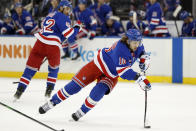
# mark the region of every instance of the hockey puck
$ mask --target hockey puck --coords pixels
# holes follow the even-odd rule
[[[143,128],[151,128],[151,126],[146,126]]]

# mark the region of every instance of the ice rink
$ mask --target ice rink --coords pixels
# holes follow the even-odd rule
[[[148,109],[147,111],[149,123],[151,125],[151,129],[143,129],[144,105],[144,92],[139,88],[137,84],[131,83],[118,83],[114,90],[110,95],[106,96],[100,101],[96,107],[77,122],[71,121],[71,114],[80,108],[95,83],[90,85],[77,94],[71,97],[43,115],[38,114],[38,110],[39,106],[45,103],[44,93],[45,91],[45,80],[32,80],[28,88],[19,101],[13,103],[13,96],[16,90],[17,85],[12,84],[13,81],[19,81],[16,79],[0,78],[0,101],[52,127],[56,129],[65,129],[65,131],[142,131],[146,130],[157,131],[196,131],[196,85],[168,84],[162,84],[152,83],[152,90],[148,92]],[[50,130],[21,115],[14,112],[0,105],[0,131],[50,131]],[[64,86],[68,81],[58,79],[54,93],[60,88]]]

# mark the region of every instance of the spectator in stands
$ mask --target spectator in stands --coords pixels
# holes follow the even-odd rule
[[[78,2],[78,6],[73,10],[74,14],[76,20],[82,22],[84,25],[83,29],[78,33],[77,38],[80,38],[84,36],[87,36],[90,40],[94,38],[96,34],[96,32],[97,22],[93,13],[88,7],[87,9],[87,1],[85,0],[79,0]]]
[[[109,36],[122,36],[122,35],[124,32],[122,25],[119,21],[118,22],[114,16],[108,16],[106,19],[106,23],[101,26],[102,31],[102,35]]]
[[[17,12],[12,14],[12,18],[14,22],[16,25],[16,34],[23,35],[31,35],[37,32],[38,32],[39,29],[37,25],[34,21],[30,13],[25,10],[22,8],[22,4],[20,3],[16,3],[15,6],[15,11]]]
[[[90,6],[89,8],[93,11],[95,17],[96,17],[98,24],[99,27],[103,25],[106,21],[106,17],[109,16],[111,16],[113,14],[110,6],[106,4],[105,5],[105,0],[98,0],[98,3],[94,3],[96,4]]]
[[[96,35],[96,32],[97,22],[92,11],[88,8],[86,7],[87,5],[87,1],[85,0],[79,0],[78,2],[78,6],[74,8],[73,12],[75,17],[76,21],[78,21],[82,22],[84,26],[81,31],[76,35],[77,39],[87,36],[91,41]],[[60,57],[63,59],[69,57],[70,57],[69,45],[75,45],[73,44],[77,41],[73,41],[73,43],[71,43],[68,41],[66,41],[62,46],[63,48],[64,54],[65,52],[64,56]]]
[[[147,10],[146,17],[146,19],[148,23],[148,25],[145,30],[144,33],[145,36],[160,37],[166,37],[170,36],[168,29],[166,25],[166,23],[163,17],[163,13],[160,6],[159,2],[156,1],[158,0],[150,0],[150,4],[151,4]]]
[[[142,33],[144,30],[147,26],[145,23],[138,19],[139,15],[139,14],[134,11],[130,11],[129,16],[129,20],[126,26],[126,30],[133,29],[137,29],[138,28]],[[133,22],[133,15],[135,12],[137,16],[136,21],[137,25],[134,25]]]
[[[15,32],[14,24],[13,24],[11,16],[7,13],[5,13],[4,18],[4,22],[2,23],[2,27],[0,29],[1,29],[0,32],[2,34],[14,34]]]
[[[51,1],[50,0],[51,6],[48,12],[49,13],[56,11],[58,11],[58,8],[57,8],[59,4],[59,0],[52,0]]]
[[[166,20],[170,20],[173,19],[173,13],[178,5],[180,4],[180,0],[164,0],[164,6],[163,4],[164,8],[163,11],[164,9],[165,18]]]
[[[196,25],[195,27],[196,23],[196,20],[194,20],[191,14],[186,11],[184,11],[180,13],[180,19],[184,21],[182,28],[182,32],[181,36],[185,37],[194,36],[195,36],[195,32],[194,34],[196,27],[195,29]]]

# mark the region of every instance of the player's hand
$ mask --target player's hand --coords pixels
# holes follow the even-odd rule
[[[89,31],[88,34],[88,38],[91,40],[93,40],[96,35],[96,32],[94,31]]]
[[[23,35],[25,35],[25,30],[23,28],[19,28],[21,29],[16,30],[16,34]]]
[[[5,34],[7,31],[8,30],[4,27],[2,27],[0,31],[1,34]]]
[[[142,76],[138,77],[138,79],[136,81],[139,85],[141,89],[145,91],[146,89],[147,91],[151,90],[151,85],[149,81],[149,80],[146,79],[146,77],[141,75]]]
[[[150,63],[150,56],[147,54],[145,54],[141,56],[140,59],[139,65],[141,72],[145,72],[149,67]]]
[[[79,33],[82,29],[83,25],[81,22],[81,21],[78,20],[76,23],[76,25],[75,23],[73,27],[75,28],[79,28]]]
[[[146,27],[143,33],[145,36],[148,36],[151,32],[149,28],[150,27]]]

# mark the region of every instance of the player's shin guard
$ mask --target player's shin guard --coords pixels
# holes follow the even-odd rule
[[[71,81],[71,82],[67,84],[64,88],[62,88],[55,94],[53,96],[51,100],[54,104],[58,104],[64,100],[65,100],[70,96],[77,93],[81,90],[81,88],[78,84],[73,81]]]
[[[47,81],[47,85],[45,94],[46,95],[44,96],[49,98],[50,97],[55,85],[58,73],[59,69],[59,67],[55,68],[53,68],[50,66],[48,66],[48,72],[49,70]]]
[[[35,74],[37,71],[36,69],[33,69],[29,67],[26,67],[22,76],[20,79],[20,82],[19,82],[17,90],[15,94],[14,95],[15,98],[18,99],[20,98],[22,94],[25,90],[29,84],[32,78]]]
[[[63,59],[69,57],[70,57],[69,51],[68,46],[69,48],[69,45],[66,41],[66,43],[62,45],[63,51],[65,53],[61,58]]]
[[[108,92],[109,89],[107,85],[102,83],[98,83],[92,90],[90,93],[90,95],[86,98],[84,103],[80,109],[79,110],[72,114],[72,118],[76,121],[77,121],[89,111],[94,107],[97,103],[98,102],[102,99],[106,92]]]
[[[74,60],[78,59],[80,56],[80,54],[78,50],[78,44],[76,43],[73,44],[72,43],[70,47],[72,52],[71,59]]]

